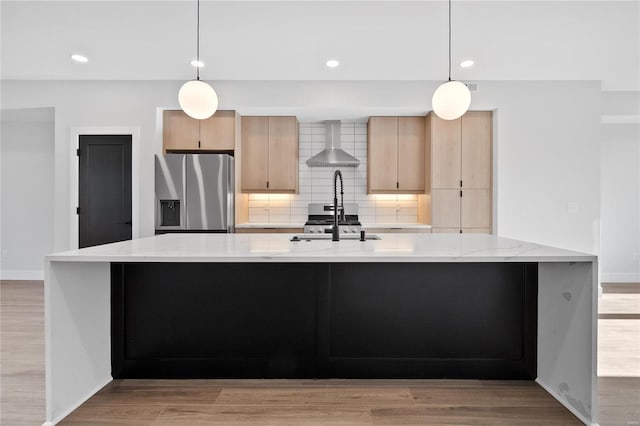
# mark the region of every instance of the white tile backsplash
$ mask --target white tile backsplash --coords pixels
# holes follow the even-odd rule
[[[290,195],[282,194],[249,194],[249,223],[305,223],[307,216],[307,204],[311,202],[330,203],[333,197],[333,176],[336,168],[309,168],[305,161],[325,148],[325,125],[321,123],[301,123],[299,132],[299,193]],[[357,168],[340,168],[345,186],[344,202],[354,202],[359,204],[361,222],[366,225],[378,223],[417,223],[418,200],[416,195],[405,194],[399,195],[367,195],[367,125],[363,123],[341,123],[341,137],[342,149],[358,158],[361,165]]]

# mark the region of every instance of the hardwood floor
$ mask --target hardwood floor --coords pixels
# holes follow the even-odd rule
[[[44,419],[45,390],[44,369],[44,300],[43,283],[39,281],[1,281],[0,286],[0,425],[20,426],[25,425],[41,425]]]
[[[439,424],[510,425],[568,425],[581,424],[578,420],[534,382],[519,381],[435,380],[120,380],[112,382],[64,420],[62,425],[200,425],[435,425]],[[41,425],[44,418],[44,339],[42,282],[15,282],[3,281],[0,286],[1,357],[0,362],[0,425]],[[604,426],[640,424],[640,378],[620,378],[608,377],[599,379],[601,414],[600,424]]]
[[[425,380],[413,381],[391,380],[381,381],[353,380],[258,380],[220,381],[216,380],[190,381],[147,381],[123,380],[112,383],[73,413],[61,424],[68,425],[81,425],[102,423],[107,417],[110,424],[150,424],[177,425],[185,424],[232,425],[317,425],[321,424],[364,425],[484,424],[488,425],[529,424],[577,425],[582,424],[534,382],[501,382]]]
[[[599,333],[598,351],[599,355],[598,376],[610,376],[617,377],[622,376],[640,378],[640,285],[621,284],[611,285],[603,285],[604,292],[599,301],[599,319],[598,323]],[[612,289],[622,291],[619,293],[612,292]]]

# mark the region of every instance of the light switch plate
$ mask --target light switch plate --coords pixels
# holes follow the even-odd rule
[[[573,201],[569,201],[567,204],[567,212],[570,213],[577,213],[579,209],[578,204],[577,202]]]

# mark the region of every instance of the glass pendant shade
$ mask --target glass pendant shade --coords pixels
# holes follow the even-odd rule
[[[433,94],[432,103],[433,110],[437,116],[445,120],[453,120],[458,118],[465,114],[469,107],[471,102],[471,95],[469,89],[464,83],[457,81],[447,81],[439,86]]]
[[[178,95],[180,107],[186,114],[195,119],[206,119],[210,117],[216,112],[218,105],[218,97],[215,91],[210,85],[203,81],[199,80],[192,80],[185,83],[181,88]]]

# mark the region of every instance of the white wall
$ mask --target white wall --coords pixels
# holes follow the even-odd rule
[[[520,82],[480,82],[480,91],[473,96],[472,109],[485,110],[497,109],[497,156],[496,197],[499,235],[589,252],[597,252],[599,247],[599,198],[600,84],[596,82]],[[55,248],[61,250],[69,247],[69,215],[73,214],[69,197],[69,144],[71,127],[94,126],[139,126],[141,130],[140,162],[133,167],[139,167],[141,186],[133,193],[140,198],[140,217],[141,235],[153,235],[153,154],[161,151],[161,138],[157,126],[157,107],[177,108],[177,92],[182,82],[72,81],[3,81],[2,103],[5,108],[18,108],[52,106],[56,108],[55,127]],[[297,115],[302,122],[331,119],[360,120],[370,115],[409,115],[426,114],[430,108],[430,98],[438,82],[394,81],[222,81],[213,83],[220,97],[220,109],[236,109],[242,114]],[[577,202],[578,212],[567,213],[568,201]]]
[[[603,125],[601,156],[602,167],[601,184],[602,201],[601,206],[601,271],[602,282],[640,282],[640,123],[608,123]],[[640,116],[640,92],[604,92],[603,97],[603,119],[636,116]]]
[[[605,124],[606,137],[602,146],[602,249],[602,280],[606,282],[640,282],[640,265],[639,226],[638,219],[640,213],[638,199],[640,178],[639,147],[638,139],[633,139],[620,134],[614,129],[608,129]]]
[[[1,205],[2,212],[0,245],[2,256],[0,275],[1,279],[43,279],[43,256],[53,250],[54,158],[54,115],[52,107],[44,109],[3,110],[1,126]]]
[[[483,97],[476,103],[496,106],[498,110],[497,194],[498,198],[497,218],[499,235],[591,253],[599,253],[600,188],[600,88],[598,83],[589,82],[511,83],[483,83],[481,89]],[[569,203],[574,203],[576,210],[570,212]]]

